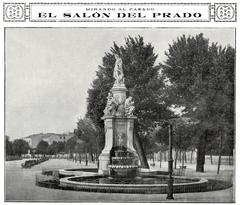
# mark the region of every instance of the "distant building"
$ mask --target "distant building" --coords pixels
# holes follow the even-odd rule
[[[34,149],[35,148],[37,147],[38,143],[42,140],[48,142],[49,146],[50,145],[54,142],[52,141],[61,142],[65,142],[74,136],[74,134],[72,133],[64,134],[48,133],[40,133],[38,134],[34,134],[27,137],[23,138],[27,143],[28,141],[29,146]]]

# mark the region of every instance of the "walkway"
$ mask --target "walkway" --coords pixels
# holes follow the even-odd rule
[[[35,166],[30,169],[22,169],[20,164],[24,161],[10,161],[5,163],[5,201],[52,201],[65,202],[166,202],[166,195],[156,194],[125,194],[93,193],[52,189],[45,188],[39,187],[35,185],[35,175],[41,172],[42,169],[59,168],[81,168],[85,167],[83,163],[81,164],[66,160],[67,159],[51,159],[43,163]],[[179,194],[174,194],[175,202],[233,202],[233,187],[225,190],[210,192],[195,193]],[[206,174],[211,176],[211,172],[207,170]],[[95,167],[94,163],[89,165],[88,167]],[[223,176],[227,173],[232,173],[228,170],[227,172],[223,171],[224,174]],[[190,168],[188,173],[194,173]],[[156,167],[153,169],[157,169]]]

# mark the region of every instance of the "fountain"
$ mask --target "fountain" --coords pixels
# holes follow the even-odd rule
[[[37,176],[36,183],[41,186],[53,187],[52,183],[61,189],[85,191],[110,192],[123,193],[167,193],[169,180],[167,176],[168,172],[141,172],[139,164],[139,158],[133,144],[134,120],[137,118],[134,115],[134,102],[131,96],[126,97],[127,89],[125,86],[121,58],[117,54],[115,56],[116,61],[114,69],[114,74],[115,82],[107,97],[107,102],[102,119],[104,120],[105,130],[105,146],[99,157],[99,169],[69,169],[52,171],[52,179],[48,178],[51,171],[47,170],[41,175],[49,175],[46,179]],[[204,179],[190,179],[190,178],[174,176],[174,180],[173,189],[174,193],[207,191],[208,180]]]
[[[115,177],[119,177],[132,178],[137,176],[138,163],[138,159],[130,152],[125,149],[127,148],[121,147],[117,147],[113,149],[114,151],[114,155],[111,156],[110,165],[108,166],[110,170],[110,176]]]
[[[131,96],[126,99],[126,94],[127,90],[124,83],[124,76],[122,66],[122,59],[117,55],[115,55],[116,61],[114,69],[114,74],[115,82],[111,90],[108,94],[106,107],[104,111],[104,116],[101,118],[104,120],[105,128],[105,146],[99,158],[99,174],[115,176],[120,176],[122,177],[136,174],[138,166],[138,156],[133,146],[133,139],[134,121],[136,118],[133,114],[135,108],[134,106],[134,102]]]

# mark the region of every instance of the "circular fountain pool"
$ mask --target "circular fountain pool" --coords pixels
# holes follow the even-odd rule
[[[167,176],[144,176],[133,178],[116,178],[101,176],[71,176],[73,177],[68,177],[60,179],[60,187],[68,189],[83,191],[101,192],[114,193],[136,193],[149,194],[149,193],[153,194],[160,193],[162,194],[167,193],[168,187],[168,180]],[[205,191],[207,188],[207,179],[192,179],[180,177],[174,177],[174,186],[173,184],[174,193],[193,192]]]
[[[73,177],[69,179],[69,181],[80,182],[95,184],[136,184],[134,185],[141,184],[167,184],[168,182],[168,178],[164,176],[158,176],[153,177],[143,176],[142,177],[128,178],[121,178],[103,177],[85,177],[87,178],[79,177]],[[198,182],[199,180],[200,179],[195,179],[179,178],[175,178],[174,183],[175,181],[175,184],[183,183]]]
[[[97,169],[63,169],[61,170],[46,170],[42,171],[42,174],[36,176],[36,185],[49,188],[81,191],[94,192],[117,193],[130,193],[153,194],[166,194],[168,187],[168,179],[167,172],[159,171],[143,172],[139,172],[138,176],[134,178],[116,178],[99,175],[97,172]],[[233,185],[224,181],[218,180],[209,180],[197,178],[189,178],[177,176],[174,176],[174,182],[173,186],[174,190],[174,193],[199,192],[219,190],[228,188]]]

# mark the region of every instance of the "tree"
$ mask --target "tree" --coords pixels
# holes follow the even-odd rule
[[[73,158],[73,153],[83,153],[85,152],[84,148],[85,146],[85,142],[79,138],[78,134],[76,134],[80,132],[76,129],[74,131],[74,136],[67,140],[65,147],[65,151],[69,153],[70,154],[70,158]]]
[[[49,147],[48,145],[48,151],[47,152],[51,155],[56,155],[57,154],[59,149],[58,148],[58,142],[54,141],[53,142]]]
[[[58,141],[53,141],[53,142],[52,144],[48,146],[48,154],[55,155],[61,152],[64,152],[65,150],[65,142],[60,142],[62,141],[56,142]]]
[[[15,154],[19,156],[23,155],[21,154],[26,154],[30,148],[28,143],[25,140],[21,139],[17,139],[13,141],[12,148],[13,154]]]
[[[196,146],[195,142],[196,138],[197,130],[197,122],[192,121],[188,118],[184,118],[179,116],[171,120],[173,124],[172,146],[175,150],[175,157],[174,164],[175,170],[177,167],[177,160],[182,158],[181,157],[181,152],[184,155],[186,151],[190,150],[194,150]],[[162,125],[156,128],[153,132],[153,141],[158,144],[161,145],[162,150],[166,149],[167,146],[168,148],[169,142],[169,130],[168,126],[164,125],[164,123],[162,123]]]
[[[43,140],[41,140],[38,144],[36,150],[37,153],[42,154],[45,156],[45,154],[47,154],[49,150],[49,146],[48,142],[47,142]]]
[[[150,44],[145,44],[141,36],[134,38],[129,36],[129,37],[125,39],[125,45],[119,46],[115,43],[108,53],[107,52],[103,58],[103,65],[98,67],[97,78],[93,81],[92,86],[88,91],[88,100],[87,115],[102,131],[104,133],[103,129],[104,125],[101,119],[103,115],[103,111],[106,105],[106,98],[114,83],[113,72],[115,62],[114,53],[120,56],[123,62],[123,70],[125,78],[125,84],[129,91],[127,94],[132,96],[135,102],[135,115],[137,116],[137,120],[135,126],[134,140],[136,149],[140,158],[141,163],[143,167],[148,167],[147,161],[144,152],[148,149],[141,144],[147,145],[149,133],[154,125],[154,122],[167,117],[169,115],[169,111],[167,111],[165,106],[157,91],[163,88],[164,84],[159,75],[159,66],[154,66],[157,56],[153,51],[154,47]],[[101,141],[104,141],[104,136],[101,136]]]
[[[98,139],[99,133],[96,127],[92,121],[92,120],[88,118],[83,118],[85,119],[79,119],[79,121],[77,123],[77,129],[78,131],[77,136],[82,140],[85,142],[85,147],[88,152],[93,153],[98,153],[98,155],[100,151],[99,142],[98,144]]]
[[[86,117],[82,119],[79,119],[77,123],[77,128],[75,131],[75,135],[76,135],[78,139],[82,140],[84,143],[84,150],[86,153],[90,153],[93,159],[93,154],[99,155],[101,150],[100,147],[100,142],[99,144],[100,139],[99,138],[101,134],[101,130],[94,124],[90,118],[86,118]]]
[[[215,43],[209,44],[209,40],[203,37],[203,33],[192,37],[182,36],[172,43],[166,53],[167,59],[165,63],[161,65],[163,75],[165,75],[169,82],[168,85],[168,103],[179,106],[184,106],[184,114],[199,121],[199,133],[197,149],[197,160],[196,171],[204,172],[204,170],[206,143],[209,137],[212,137],[212,130],[222,130],[220,133],[232,132],[234,123],[234,49],[231,47],[223,48]]]
[[[179,151],[179,157],[181,160],[179,161],[182,161],[182,166],[184,166],[184,156],[186,156],[186,152],[189,150],[191,150],[195,149],[196,144],[195,143],[196,137],[195,139],[196,129],[196,125],[194,124],[180,124],[176,126],[174,130],[173,141],[174,147],[178,154]],[[177,158],[176,156],[175,164],[175,168],[176,168]],[[182,157],[181,155],[182,153]]]
[[[65,142],[60,141],[58,142],[57,143],[57,153],[60,153],[65,151]]]
[[[9,140],[9,136],[5,136],[5,143],[6,155],[8,156],[13,155],[13,147],[11,146],[13,146],[11,141]]]
[[[72,154],[74,153],[75,149],[76,141],[75,137],[71,137],[73,138],[68,139],[66,143],[66,153],[67,151],[70,155],[70,158],[72,158]]]

